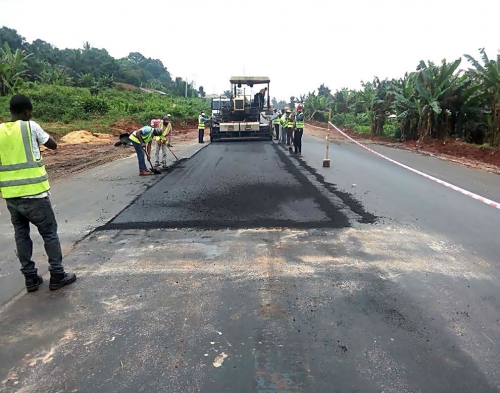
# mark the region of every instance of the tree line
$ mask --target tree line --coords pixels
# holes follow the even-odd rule
[[[415,71],[407,73],[400,79],[380,79],[376,77],[372,81],[361,82],[362,88],[358,90],[344,88],[333,93],[324,83],[319,89],[299,97],[291,97],[289,105],[293,107],[298,102],[303,103],[306,119],[326,122],[330,109],[334,124],[349,127],[359,132],[368,132],[374,135],[386,135],[403,140],[418,140],[423,141],[430,138],[459,138],[470,143],[496,145],[500,144],[500,51],[495,59],[490,59],[484,49],[479,49],[480,61],[469,55],[463,55],[471,65],[465,69],[460,68],[461,58],[451,62],[444,60],[439,64],[429,61],[420,61]]]
[[[43,40],[38,39],[30,43],[15,30],[3,26],[0,30],[0,95],[7,95],[19,88],[24,82],[29,82],[65,86],[86,87],[97,93],[100,88],[111,87],[117,82],[129,84],[140,87],[163,91],[175,96],[185,96],[187,83],[187,97],[203,97],[205,93],[202,85],[196,90],[192,83],[188,83],[179,77],[173,79],[164,64],[158,59],[147,58],[138,52],[132,52],[125,58],[115,59],[106,50],[93,47],[86,41],[80,49],[60,49]]]

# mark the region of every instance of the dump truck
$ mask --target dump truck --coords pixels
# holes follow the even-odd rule
[[[270,79],[266,77],[237,76],[230,79],[231,87],[231,96],[229,97],[229,105],[222,105],[210,123],[210,138],[211,142],[225,140],[250,139],[272,140],[272,130],[270,118],[270,110],[269,87]],[[265,96],[261,94],[259,89],[264,84],[267,89]],[[253,94],[246,94],[252,92],[255,85],[257,93]]]

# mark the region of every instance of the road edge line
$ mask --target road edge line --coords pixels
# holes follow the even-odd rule
[[[330,122],[328,123],[338,132],[342,135],[362,148],[392,163],[428,179],[446,187],[469,197],[473,199],[500,210],[500,203],[487,198],[457,186],[418,170],[401,163],[373,150],[359,142],[354,139],[341,130],[336,126]],[[308,124],[310,126],[320,129],[328,129]]]

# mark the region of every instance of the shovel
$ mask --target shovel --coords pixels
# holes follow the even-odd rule
[[[167,143],[167,147],[168,149],[176,159],[178,162],[179,160],[179,159],[175,154],[170,148],[168,144]]]
[[[161,171],[158,170],[154,168],[151,162],[150,157],[148,153],[146,148],[143,147],[143,149],[146,155],[148,162],[150,166],[150,171],[154,174],[161,174]]]

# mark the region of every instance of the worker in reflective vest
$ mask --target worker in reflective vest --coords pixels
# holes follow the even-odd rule
[[[167,145],[170,137],[171,127],[170,120],[166,115],[161,123],[162,134],[154,138],[156,143],[155,154],[155,167],[161,166],[160,165],[159,157],[161,149],[162,155],[162,160],[161,164],[163,169],[167,169]]]
[[[286,144],[286,135],[287,121],[287,117],[286,110],[284,109],[282,109],[281,113],[282,113],[280,118],[281,132],[281,142],[284,144]]]
[[[211,119],[204,116],[207,116],[203,112],[199,115],[198,120],[199,139],[199,143],[204,143],[204,132],[206,124],[205,123]]]
[[[150,126],[145,126],[140,129],[135,131],[130,134],[129,138],[132,142],[137,155],[139,167],[139,176],[145,176],[150,175],[153,173],[147,169],[145,162],[145,150],[147,149],[146,154],[149,154],[152,140],[154,136],[161,136],[161,128],[154,128]]]
[[[294,144],[295,148],[295,154],[301,156],[302,139],[304,126],[304,115],[302,111],[303,109],[302,105],[298,105],[297,110],[297,114],[295,118]]]
[[[36,226],[43,239],[46,253],[48,257],[50,276],[50,290],[56,290],[76,281],[76,275],[72,273],[66,273],[62,263],[62,255],[60,243],[57,231],[57,224],[50,200],[50,187],[39,145],[43,145],[50,149],[57,149],[57,143],[35,122],[30,120],[32,115],[33,107],[29,98],[23,95],[14,95],[10,101],[10,121],[0,124],[0,191],[6,202],[14,228],[17,254],[21,264],[21,271],[25,277],[25,283],[28,292],[35,292],[44,281],[38,273],[35,263],[32,259],[33,245],[30,235],[30,223]]]
[[[287,116],[286,125],[286,130],[287,136],[286,134],[287,139],[287,143],[286,143],[290,148],[291,149],[292,140],[294,123],[295,118],[293,113],[289,110],[287,110],[287,113],[286,118]]]
[[[273,115],[271,119],[274,127],[275,133],[275,139],[278,140],[279,140],[279,135],[280,117],[280,113],[276,110],[278,109],[274,109],[274,111]]]

